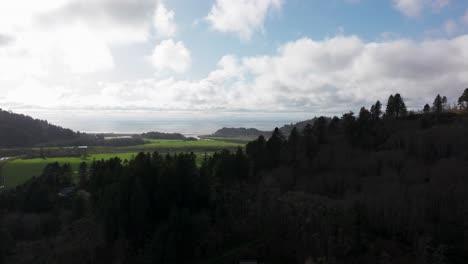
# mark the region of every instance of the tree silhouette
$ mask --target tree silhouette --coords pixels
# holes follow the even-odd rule
[[[468,88],[466,88],[463,93],[459,98],[458,101],[458,105],[459,105],[461,109],[466,110],[468,110]]]
[[[426,104],[423,109],[423,111],[425,114],[429,113],[431,109],[430,108],[429,104]]]
[[[363,123],[367,123],[371,118],[372,117],[371,112],[364,107],[363,106],[360,110],[358,119],[359,121],[359,122]]]
[[[275,128],[275,129],[266,144],[266,148],[268,157],[268,167],[271,168],[276,167],[279,163],[281,159],[281,151],[283,146],[285,142],[285,138],[284,137],[279,129],[280,128]]]
[[[395,116],[398,117],[402,117],[407,115],[407,109],[403,99],[399,93],[397,93],[394,98],[395,110]]]
[[[386,112],[386,116],[390,117],[394,117],[395,113],[395,108],[396,110],[395,103],[395,99],[393,95],[390,95],[387,101]]]
[[[372,119],[376,120],[379,119],[382,113],[382,106],[380,102],[381,101],[377,101],[373,106],[372,104],[370,111],[372,118]]]
[[[386,111],[386,116],[391,117],[397,118],[399,117],[403,117],[407,115],[407,109],[403,99],[399,93],[398,93],[394,95],[396,96],[391,95],[388,99]]]
[[[432,109],[436,114],[440,114],[443,110],[443,104],[442,97],[438,94],[434,100]]]

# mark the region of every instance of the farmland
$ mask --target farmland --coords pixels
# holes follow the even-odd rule
[[[63,164],[67,163],[71,165],[74,171],[76,171],[80,163],[85,162],[90,163],[94,160],[109,159],[114,157],[118,157],[123,160],[128,160],[140,152],[150,152],[157,151],[161,153],[170,153],[193,152],[197,155],[197,163],[200,165],[205,153],[209,155],[214,152],[225,148],[230,149],[236,148],[243,145],[238,143],[216,140],[162,140],[148,139],[144,145],[129,146],[123,147],[93,147],[88,149],[88,154],[85,158],[72,152],[69,156],[61,157],[56,157],[51,155],[47,155],[43,158],[14,158],[7,161],[3,161],[0,165],[0,186],[4,185],[6,189],[13,188],[23,183],[32,177],[40,175],[42,171],[47,164],[57,162]],[[49,153],[53,154],[59,148],[44,148],[45,153]]]

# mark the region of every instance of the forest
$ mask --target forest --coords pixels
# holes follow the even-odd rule
[[[268,139],[262,136],[235,151],[223,150],[205,158],[199,167],[193,153],[166,154],[140,153],[133,159],[96,160],[79,166],[77,179],[73,179],[71,165],[54,163],[48,165],[41,174],[13,190],[0,192],[0,263],[236,263],[247,258],[264,263],[351,264],[371,263],[462,264],[468,261],[468,88],[461,93],[457,108],[449,107],[446,97],[437,95],[431,105],[427,104],[419,111],[409,111],[401,94],[390,95],[385,108],[379,100],[369,108],[362,107],[358,113],[348,112],[339,117],[319,117],[302,128],[294,127],[287,134],[275,128]]]
[[[77,132],[51,124],[45,120],[34,119],[32,117],[7,111],[0,109],[0,148],[34,147],[53,146],[78,146],[82,145],[95,146],[127,146],[141,144],[145,143],[141,137],[121,138],[106,140],[102,134],[90,134]],[[4,155],[8,155],[10,151],[3,149],[0,153]]]
[[[80,137],[80,132],[76,133],[71,130],[49,124],[47,121],[43,120],[34,119],[28,116],[14,113],[0,109],[0,147],[7,147],[30,146],[42,143],[55,141],[72,140]]]

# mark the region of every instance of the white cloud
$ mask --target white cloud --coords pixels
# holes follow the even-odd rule
[[[45,31],[26,31],[18,35],[11,44],[1,47],[0,45],[0,79],[19,80],[27,77],[44,76],[48,76],[52,79],[67,74],[86,74],[109,70],[114,67],[114,60],[107,42],[83,25],[77,24],[66,27],[61,27]]]
[[[466,71],[468,67],[468,35],[448,40],[442,39],[418,42],[404,39],[378,42],[366,42],[355,36],[340,36],[320,41],[305,38],[286,43],[274,54],[265,56],[241,57],[230,55],[221,58],[216,68],[204,78],[197,80],[185,80],[172,77],[163,79],[154,78],[120,83],[101,83],[97,94],[89,94],[89,100],[81,98],[81,105],[86,104],[87,108],[151,109],[175,111],[203,111],[207,112],[240,111],[271,112],[278,113],[295,111],[311,113],[309,115],[330,114],[340,114],[346,111],[359,109],[363,105],[368,106],[378,100],[385,101],[390,94],[399,92],[404,96],[409,107],[421,108],[425,103],[431,102],[436,94],[440,93],[454,99],[458,97],[468,82]]]
[[[454,99],[458,97],[468,82],[466,71],[468,67],[468,34],[456,38],[415,41],[398,38],[376,42],[366,42],[355,36],[340,36],[323,40],[304,38],[285,43],[273,54],[261,56],[243,57],[228,55],[221,58],[216,68],[203,78],[190,80],[174,77],[145,79],[121,82],[100,82],[73,80],[52,81],[47,78],[47,72],[39,74],[50,62],[25,55],[24,60],[16,65],[0,61],[0,71],[6,67],[15,67],[17,72],[22,72],[21,66],[32,67],[24,70],[23,81],[5,80],[22,88],[15,92],[4,92],[0,102],[4,107],[20,105],[57,108],[106,109],[145,109],[216,112],[230,111],[283,112],[300,111],[311,115],[328,114],[338,114],[364,106],[368,106],[376,100],[386,101],[387,95],[398,92],[402,94],[410,107],[419,107],[432,100],[435,94],[439,93]],[[190,53],[182,43],[170,39],[162,42],[155,48],[151,61],[158,71],[172,71],[181,73],[187,71],[190,65]],[[26,99],[21,96],[28,92],[41,100]],[[21,50],[9,48],[11,53],[23,54]],[[5,48],[0,48],[0,57],[4,58],[2,52]],[[32,76],[26,72],[38,72]]]
[[[69,26],[67,29],[60,33],[60,38],[56,41],[58,42],[57,49],[65,65],[69,68],[72,73],[91,73],[114,68],[114,62],[113,57],[106,43],[101,40],[85,27],[76,26],[71,28]]]
[[[277,112],[300,111],[315,114],[337,114],[369,104],[378,99],[384,101],[390,93],[401,92],[411,107],[419,107],[432,100],[435,94],[440,93],[455,99],[468,82],[466,71],[468,67],[468,34],[452,39],[438,38],[421,41],[406,40],[396,35],[378,42],[367,42],[355,36],[340,36],[323,40],[305,38],[285,43],[275,53],[262,56],[242,57],[228,54],[220,59],[215,69],[201,79],[187,80],[179,76],[161,78],[166,72],[184,73],[191,68],[191,52],[185,45],[170,38],[177,32],[173,11],[160,7],[157,0],[52,0],[36,1],[17,0],[1,2],[0,8],[0,104],[4,107],[18,106],[33,107],[99,109],[142,109],[220,111],[268,111]],[[236,1],[217,0],[207,18],[215,30],[238,34],[246,40],[262,28],[269,11],[281,8],[282,0]],[[113,69],[121,56],[114,58],[112,51],[137,42],[146,41],[155,27],[160,38],[169,37],[154,48],[150,61],[157,71],[156,77],[125,81],[111,81],[115,76],[106,79],[109,74],[96,75]],[[463,32],[462,23],[468,15],[441,26],[438,30],[452,34]],[[422,9],[415,8],[407,14],[422,14],[425,10],[445,7],[445,2],[422,0]]]
[[[3,36],[0,41],[0,79],[19,80],[29,77],[48,75],[50,79],[56,79],[68,74],[87,74],[112,69],[114,65],[114,59],[111,50],[111,45],[122,44],[129,44],[147,40],[152,24],[157,2],[153,0],[136,1],[132,0],[50,0],[38,1],[17,0],[13,1],[1,1],[0,6],[0,32]]]
[[[0,80],[12,82],[20,82],[24,79],[48,76],[49,81],[68,78],[79,75],[96,73],[113,69],[116,63],[112,51],[114,46],[131,45],[148,41],[151,31],[155,28],[158,34],[165,37],[175,34],[174,12],[166,9],[160,0],[46,0],[40,1],[17,0],[13,1],[1,1],[0,6]]]
[[[449,5],[451,0],[392,0],[394,7],[403,14],[408,17],[417,17],[421,15],[425,10],[430,9],[428,10],[438,11],[444,8]]]
[[[155,12],[154,21],[154,25],[156,30],[159,37],[164,38],[170,38],[175,36],[177,29],[177,27],[174,20],[175,15],[174,11],[170,10],[167,10],[163,3],[161,2],[160,2],[157,7]]]
[[[282,0],[238,0],[234,1],[230,0],[217,0],[212,7],[210,12],[206,18],[215,30],[226,33],[236,33],[243,39],[250,39],[255,32],[263,29],[263,26],[269,11],[276,9],[280,9],[282,4]]]
[[[180,41],[176,43],[171,39],[163,41],[158,45],[154,48],[151,58],[151,62],[156,69],[160,71],[169,70],[178,73],[183,73],[187,71],[190,67],[191,63],[191,55],[189,50],[184,46],[183,42]]]

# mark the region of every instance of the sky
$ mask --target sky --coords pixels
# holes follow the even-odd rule
[[[417,109],[428,103],[439,93],[454,102],[468,85],[468,0],[181,0],[17,0],[0,2],[0,108],[50,119],[77,129],[87,130],[85,120],[92,118],[99,124],[99,117],[115,120],[132,120],[147,115],[156,120],[185,120],[214,119],[262,121],[267,120],[298,120],[319,115],[339,115],[348,111],[358,111],[361,106],[368,107],[377,100],[385,102],[391,93],[401,93],[410,109]]]

